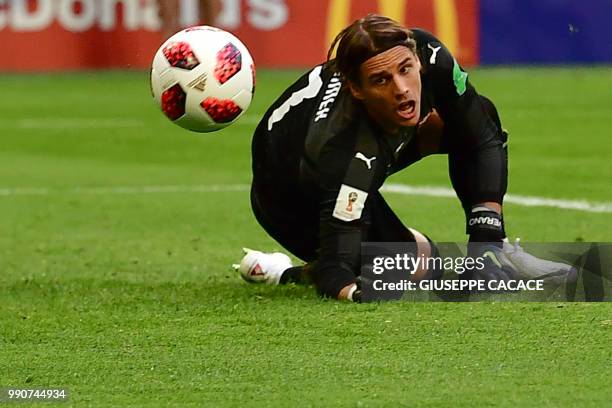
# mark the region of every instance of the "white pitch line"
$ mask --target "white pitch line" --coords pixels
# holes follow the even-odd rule
[[[20,196],[43,195],[49,195],[54,192],[46,188],[0,188],[0,196]]]
[[[250,184],[214,184],[212,185],[181,185],[114,187],[79,187],[68,189],[30,188],[0,188],[0,197],[21,196],[71,195],[129,195],[175,193],[204,193],[227,192],[246,192],[250,190]],[[505,202],[522,206],[549,207],[595,213],[612,213],[612,202],[591,202],[584,200],[570,200],[508,194],[505,198]],[[383,192],[415,196],[454,198],[456,193],[450,188],[427,186],[412,186],[392,183],[384,186],[381,190]]]
[[[226,185],[221,184],[217,185],[181,185],[130,187],[110,187],[76,188],[66,191],[71,194],[86,195],[86,194],[93,195],[132,194],[148,194],[171,193],[197,193],[220,192],[245,192],[250,190],[250,185],[246,184],[232,184]]]
[[[553,199],[543,197],[508,194],[504,198],[504,203],[509,203],[524,206],[549,207],[598,213],[607,213],[612,212],[612,203],[608,202],[591,202],[584,200]],[[436,197],[456,197],[454,190],[449,188],[426,186],[422,186],[418,187],[400,184],[386,184],[380,191],[408,195]]]
[[[8,129],[37,130],[76,129],[102,129],[125,128],[135,128],[148,126],[142,118],[74,118],[66,117],[64,118],[35,118],[10,120],[0,119],[0,128]],[[246,114],[233,125],[253,126],[258,124],[262,116],[257,114]]]
[[[115,128],[128,128],[141,127],[145,125],[144,120],[136,118],[30,118],[32,119],[0,120],[0,128],[23,129],[31,129],[36,130],[41,129],[45,130],[58,129],[82,129]]]
[[[69,189],[26,188],[0,188],[0,197],[5,196],[28,196],[51,195],[129,195],[149,194],[172,193],[196,193],[219,192],[244,192],[250,190],[250,185],[244,184],[235,184],[225,185],[222,184],[218,185],[179,185],[127,187],[77,187]]]
[[[113,118],[84,118],[68,117],[60,118],[55,117],[51,118],[26,118],[10,120],[0,119],[0,129],[45,130],[70,129],[101,129],[124,128],[135,128],[148,126],[148,124],[144,119],[135,117]],[[258,124],[263,115],[255,114],[244,114],[234,125],[254,126]]]

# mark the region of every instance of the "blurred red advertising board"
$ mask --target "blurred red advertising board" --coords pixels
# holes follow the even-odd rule
[[[0,71],[37,71],[112,68],[147,68],[155,51],[164,40],[159,32],[160,24],[155,0],[0,0]],[[306,67],[323,61],[334,35],[352,21],[370,12],[385,14],[411,27],[420,27],[430,30],[448,46],[463,65],[478,64],[478,0],[222,0],[223,6],[217,25],[236,34],[248,46],[259,67]],[[192,19],[187,15],[187,23],[196,24]],[[182,0],[185,4],[191,0]]]

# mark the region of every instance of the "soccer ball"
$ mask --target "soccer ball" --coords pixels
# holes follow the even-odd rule
[[[225,127],[236,121],[247,109],[251,102],[255,87],[255,69],[252,57],[244,44],[233,35],[218,28],[207,26],[197,26],[180,31],[164,42],[155,55],[151,71],[151,88],[154,99],[168,118],[179,126],[198,132],[211,132]]]

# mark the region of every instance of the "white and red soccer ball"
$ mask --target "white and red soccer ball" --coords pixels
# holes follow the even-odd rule
[[[251,103],[255,87],[255,69],[252,57],[242,42],[232,34],[217,28],[206,26],[197,26],[180,31],[168,39],[159,49],[154,58],[151,71],[151,87],[154,98],[168,118],[179,126],[198,132],[211,132],[225,127],[236,121],[247,109]]]

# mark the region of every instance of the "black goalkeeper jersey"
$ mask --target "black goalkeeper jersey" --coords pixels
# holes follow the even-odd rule
[[[258,126],[253,142],[253,166],[254,176],[273,181],[287,188],[300,190],[309,195],[319,193],[321,187],[340,186],[346,177],[349,166],[353,159],[361,160],[370,173],[368,185],[360,184],[369,191],[376,191],[381,187],[387,176],[404,168],[419,158],[420,152],[408,148],[416,129],[405,129],[398,135],[390,136],[382,131],[344,87],[338,73],[334,71],[332,64],[323,64],[315,67],[300,78],[285,91],[268,110]],[[493,140],[499,131],[478,100],[478,95],[460,66],[443,44],[429,32],[412,28],[417,45],[417,52],[422,65],[421,79],[422,85],[420,118],[423,118],[434,109],[438,112],[446,127],[453,130],[453,138],[445,150],[476,148]],[[368,142],[366,147],[359,144],[359,135]],[[360,148],[368,150],[357,157]],[[367,161],[362,156],[369,158],[375,156],[375,160]]]
[[[413,140],[418,129],[407,128],[392,136],[382,131],[343,85],[340,77],[330,62],[315,67],[300,78],[283,93],[268,110],[258,126],[253,139],[253,171],[255,184],[264,185],[293,211],[296,215],[319,223],[320,236],[319,247],[320,252],[319,267],[325,269],[342,270],[354,274],[359,264],[360,243],[370,222],[368,196],[376,194],[388,176],[406,167],[422,156]],[[453,135],[445,141],[444,152],[461,151],[475,151],[484,146],[499,144],[499,129],[484,108],[467,75],[443,44],[430,33],[419,29],[413,29],[422,69],[421,119],[435,109],[445,125],[445,132]],[[478,173],[472,183],[478,184]]]

